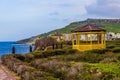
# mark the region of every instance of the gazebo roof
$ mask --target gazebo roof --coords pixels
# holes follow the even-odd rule
[[[98,26],[90,24],[87,24],[87,25],[77,28],[71,31],[74,32],[94,32],[99,31],[97,32],[102,31],[106,31],[105,28],[104,30],[102,26]]]

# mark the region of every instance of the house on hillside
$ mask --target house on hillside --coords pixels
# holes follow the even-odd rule
[[[106,36],[106,40],[113,40],[120,39],[120,33],[108,32],[107,32]]]
[[[57,32],[54,32],[56,33],[49,36],[54,39],[58,42],[63,42],[63,40],[64,36],[61,34]]]
[[[72,34],[63,34],[63,40],[66,41],[72,41]]]

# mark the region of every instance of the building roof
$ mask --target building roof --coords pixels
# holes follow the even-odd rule
[[[71,31],[74,32],[91,32],[102,31],[106,31],[105,28],[104,30],[102,26],[98,26],[90,24],[87,24],[87,25],[77,28]]]

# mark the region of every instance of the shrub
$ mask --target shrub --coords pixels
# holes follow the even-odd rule
[[[77,50],[75,49],[68,49],[67,51],[66,49],[66,54],[73,54],[77,52]]]
[[[99,62],[105,63],[109,63],[118,62],[117,58],[113,58],[115,57],[111,58],[105,58],[101,61]]]
[[[20,60],[24,62],[32,62],[30,61],[34,60],[34,55],[29,53],[28,55],[28,53],[23,55],[21,54],[12,54],[13,57]]]
[[[41,56],[42,52],[35,52],[31,53],[33,54],[35,58],[41,58]]]
[[[95,53],[87,52],[86,52],[81,55],[82,56],[77,57],[75,61],[81,61],[93,63],[96,63],[102,60],[104,57],[103,56],[105,55]]]
[[[23,55],[19,54],[12,54],[14,58],[18,59],[22,61],[26,60],[25,59],[25,57]]]
[[[59,78],[55,78],[52,76],[47,76],[46,79],[49,80],[61,80]]]
[[[117,48],[113,48],[112,50],[115,54],[116,53],[120,52],[120,47],[115,47]]]
[[[59,49],[55,50],[52,50],[44,51],[36,53],[34,53],[32,54],[36,57],[34,58],[46,58],[50,56],[61,55],[69,54],[73,54],[77,52],[77,50],[75,49]]]
[[[47,75],[48,76],[50,76],[52,75],[46,72],[44,72],[29,66],[26,64],[22,62],[16,58],[14,58],[19,56],[17,55],[18,56],[14,55],[16,57],[13,57],[13,55],[5,55],[7,56],[2,56],[1,61],[2,59],[2,64],[3,64],[8,67],[11,71],[13,71],[22,78],[19,80],[46,80]]]
[[[61,49],[57,49],[59,50],[54,50],[53,53],[50,53],[56,55],[61,55],[66,53],[66,51]]]
[[[105,48],[107,48],[111,49],[116,47],[114,46],[116,45],[110,45]]]
[[[65,76],[66,78],[67,72],[65,71],[55,71],[54,73],[54,77],[61,79],[59,80],[64,80]]]
[[[109,50],[107,49],[94,49],[96,50],[87,51],[93,53],[103,54],[107,52]]]
[[[32,62],[30,61],[34,60],[34,55],[29,53],[30,54],[24,54],[25,60],[27,62]]]
[[[96,72],[92,70],[98,69],[100,70],[99,73],[100,71],[102,75],[103,75],[101,80],[113,80],[114,77],[116,77],[120,76],[120,70],[118,64],[113,63],[111,64],[107,64],[100,63],[96,64],[89,64],[87,68],[87,69],[90,73],[93,72],[91,73],[96,73]]]
[[[68,45],[72,45],[72,41],[64,41],[64,44]]]

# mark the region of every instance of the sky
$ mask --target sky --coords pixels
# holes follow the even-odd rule
[[[38,34],[45,33],[52,30],[64,27],[72,22],[85,20],[88,18],[120,18],[120,0],[0,0],[0,41],[15,41],[27,38],[38,35]]]

